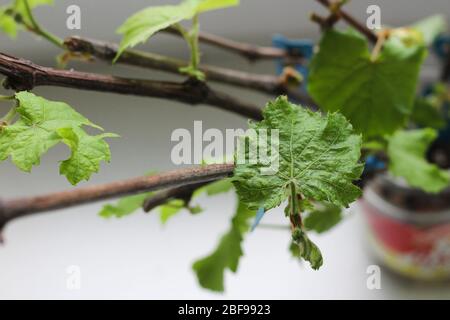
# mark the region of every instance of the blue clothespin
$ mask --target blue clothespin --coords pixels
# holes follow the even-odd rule
[[[365,161],[365,167],[364,169],[365,173],[368,173],[385,169],[386,168],[386,164],[375,156],[373,155],[369,156],[368,156]]]
[[[255,229],[257,227],[264,216],[265,212],[264,207],[260,207],[257,212],[256,215],[255,219],[252,225],[251,229],[252,233]]]
[[[286,66],[290,66],[299,72],[303,76],[304,80],[304,84],[301,89],[305,90],[308,76],[308,68],[306,64],[310,61],[313,56],[314,50],[314,44],[312,40],[306,39],[289,39],[281,35],[275,35],[272,40],[273,46],[290,52],[292,56],[298,56],[302,58],[297,61],[289,61],[285,58],[279,59],[277,60],[276,65],[277,72],[280,76]],[[304,61],[303,65],[300,61]]]
[[[442,59],[446,59],[450,49],[450,36],[446,35],[440,35],[434,42],[433,47],[434,51],[438,57]]]

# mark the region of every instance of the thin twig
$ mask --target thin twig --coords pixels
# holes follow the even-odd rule
[[[244,57],[250,61],[254,61],[262,59],[271,59],[293,57],[290,53],[285,50],[277,48],[271,47],[263,47],[251,44],[240,42],[209,33],[205,32],[199,32],[199,41],[203,43],[215,46],[231,52],[236,53]],[[162,31],[164,32],[179,36],[181,36],[180,32],[176,28],[170,27]]]
[[[209,165],[171,171],[156,175],[139,177],[121,181],[114,182],[106,184],[79,188],[67,191],[52,193],[40,196],[28,197],[0,201],[0,230],[9,222],[17,218],[34,214],[98,201],[121,196],[194,184],[213,181],[230,176],[233,172],[234,168],[234,164],[223,164],[219,165]]]
[[[31,25],[27,25],[25,21],[24,21],[22,16],[21,24],[22,22],[29,30],[38,35],[46,39],[55,45],[61,48],[64,48],[63,43],[61,39],[42,28],[35,18],[28,2],[28,0],[23,0],[23,3],[25,7],[26,13],[31,23]]]
[[[206,79],[209,80],[228,84],[272,94],[280,94],[289,92],[288,84],[293,80],[264,74],[254,74],[241,71],[213,66],[203,65],[198,69],[206,75]],[[133,50],[125,50],[117,61],[119,63],[140,67],[165,71],[172,73],[180,74],[179,69],[185,67],[189,64],[185,61],[156,54]],[[117,44],[108,43],[97,40],[89,39],[78,37],[69,37],[64,42],[67,49],[76,53],[89,54],[97,58],[111,63],[117,54],[118,46]]]
[[[189,206],[189,204],[192,198],[193,194],[197,189],[202,187],[211,182],[210,181],[206,182],[173,188],[161,191],[149,197],[144,201],[143,208],[145,212],[149,212],[155,208],[164,204],[171,200],[176,199],[183,200],[185,206]]]
[[[66,87],[75,89],[99,91],[169,99],[194,105],[205,104],[213,106],[254,119],[261,119],[262,115],[259,107],[252,104],[243,102],[227,94],[212,89],[205,83],[191,79],[182,83],[132,79],[99,74],[56,69],[39,66],[29,61],[0,53],[0,73],[8,77],[4,83],[5,88],[17,90],[30,90],[37,86],[51,86]]]
[[[339,14],[341,18],[360,32],[363,33],[374,45],[377,41],[378,36],[374,33],[368,28],[363,24],[342,9],[338,8],[336,14]],[[333,3],[329,0],[315,0],[330,10],[333,9]]]

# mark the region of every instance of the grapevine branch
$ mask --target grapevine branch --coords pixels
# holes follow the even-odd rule
[[[285,50],[277,48],[271,47],[263,47],[247,43],[240,42],[209,33],[205,32],[199,32],[199,41],[204,43],[218,47],[228,51],[236,53],[246,58],[251,62],[262,59],[289,58],[296,58],[301,60],[301,56],[296,56]],[[163,30],[164,32],[178,36],[182,36],[179,31],[179,30],[173,27],[170,27]]]
[[[377,35],[368,28],[363,24],[356,19],[345,11],[340,8],[339,4],[337,5],[329,0],[315,0],[324,6],[332,11],[335,9],[336,12],[331,12],[335,15],[340,17],[356,29],[363,34],[374,44],[376,43],[378,39]]]
[[[205,104],[213,106],[257,120],[263,118],[259,107],[249,103],[243,102],[227,94],[212,89],[205,83],[191,79],[181,83],[125,78],[91,73],[54,69],[37,65],[29,61],[0,53],[0,73],[7,77],[4,85],[6,89],[23,90],[30,90],[38,86],[54,86],[97,91],[170,99],[194,105]]]
[[[280,94],[284,93],[293,95],[288,85],[293,79],[261,74],[255,74],[213,66],[204,65],[199,68],[206,76],[208,80],[215,81],[255,90],[271,94]],[[117,62],[123,64],[146,68],[153,69],[179,74],[179,69],[188,65],[188,63],[182,60],[166,57],[161,55],[134,50],[126,50],[119,58]],[[101,60],[111,63],[117,55],[118,45],[97,40],[89,39],[78,37],[68,37],[64,43],[66,48],[71,52],[91,55]]]
[[[0,230],[9,222],[17,218],[34,214],[93,202],[132,194],[190,185],[197,185],[201,183],[209,182],[228,177],[233,174],[234,164],[217,164],[176,170],[156,175],[139,177],[111,183],[80,188],[38,196],[20,198],[8,200],[0,200]]]

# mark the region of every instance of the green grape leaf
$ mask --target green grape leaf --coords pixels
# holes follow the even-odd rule
[[[8,8],[6,7],[0,7],[0,30],[2,31],[12,38],[15,38],[17,35],[17,25],[13,17],[7,13]]]
[[[22,29],[22,24],[16,22],[14,16],[19,16],[26,25],[32,25],[25,5],[24,0],[15,0],[9,5],[0,7],[0,29],[12,38],[16,37],[18,30]],[[28,3],[31,10],[39,6],[46,5],[52,5],[54,2],[54,0],[28,0]]]
[[[323,258],[321,253],[318,247],[313,243],[302,229],[297,228],[293,231],[292,236],[293,242],[298,246],[298,250],[291,249],[291,252],[301,257],[305,260],[310,262],[311,267],[315,270],[317,270],[322,266],[323,262]]]
[[[19,14],[22,18],[27,24],[31,23],[26,9],[25,0],[15,0],[12,6],[14,13]],[[54,0],[28,0],[28,4],[31,10],[39,6],[48,5],[52,5],[54,4]]]
[[[184,206],[186,206],[184,201],[179,199],[174,199],[176,200],[172,200],[165,204],[161,206],[160,207],[160,219],[162,224],[166,224],[170,218],[174,217],[177,214],[187,207]]]
[[[197,13],[202,13],[208,11],[216,10],[225,8],[239,5],[240,1],[241,0],[190,0],[191,2],[195,2],[199,3],[196,9]]]
[[[197,276],[200,285],[204,288],[220,292],[224,292],[224,274],[226,269],[235,273],[238,268],[240,258],[243,254],[242,243],[245,234],[250,228],[250,221],[255,215],[255,211],[247,209],[245,203],[239,202],[234,216],[231,222],[231,227],[227,233],[223,235],[216,249],[209,255],[197,261],[193,264],[193,269]]]
[[[70,158],[62,162],[60,166],[60,174],[65,175],[74,186],[83,180],[88,180],[93,173],[98,173],[101,161],[110,162],[111,156],[109,145],[105,142],[104,138],[113,138],[119,136],[115,134],[107,133],[95,136],[88,135],[83,129],[75,127],[77,128],[63,128],[58,130],[58,134],[71,149],[72,153]]]
[[[304,226],[306,230],[312,230],[318,233],[322,233],[329,230],[339,223],[342,219],[342,209],[338,206],[324,202],[323,203],[319,203],[317,208],[310,212],[304,220]]]
[[[440,129],[446,126],[446,122],[444,118],[444,111],[434,104],[432,99],[420,97],[416,99],[413,111],[411,115],[411,120],[418,125],[425,127],[430,127]]]
[[[237,163],[233,181],[241,201],[248,205],[251,209],[257,209],[262,206],[267,210],[279,206],[290,194],[291,185],[295,186],[296,192],[307,200],[326,201],[339,206],[347,206],[361,195],[361,190],[352,183],[360,177],[364,166],[359,163],[362,141],[361,136],[356,134],[347,120],[340,114],[334,113],[324,116],[319,113],[315,113],[288,102],[287,98],[281,97],[275,101],[269,103],[263,112],[264,121],[250,124],[250,128],[255,129],[257,135],[264,130],[270,131],[275,129],[279,131],[278,171],[272,175],[265,175],[261,173],[262,164],[249,161],[249,148],[246,148],[246,160],[244,164]],[[272,147],[269,140],[268,151]]]
[[[192,19],[196,14],[212,10],[238,5],[240,0],[185,0],[177,5],[167,5],[147,8],[136,13],[126,20],[118,29],[118,33],[124,35],[120,44],[116,59],[128,48],[134,47],[137,44],[145,42],[158,31],[165,29],[184,20]]]
[[[428,46],[432,44],[435,39],[441,34],[445,32],[447,28],[446,17],[443,15],[438,14],[426,18],[418,22],[411,26],[414,29],[422,33],[424,43]]]
[[[25,91],[16,93],[16,98],[18,102],[16,109],[19,118],[14,124],[3,126],[0,132],[0,161],[5,161],[9,156],[18,168],[26,172],[30,172],[33,166],[39,165],[41,156],[54,146],[60,142],[65,142],[72,150],[72,156],[61,164],[60,170],[68,179],[72,183],[80,182],[80,178],[88,179],[92,173],[98,171],[98,161],[103,160],[110,161],[109,146],[101,139],[115,135],[105,134],[93,137],[88,135],[80,127],[87,126],[101,129],[65,103],[50,101]]]
[[[450,186],[450,173],[441,169],[434,164],[429,163],[426,159],[426,153],[429,146],[437,137],[437,132],[429,128],[424,129],[407,131],[397,131],[393,136],[389,138],[388,150],[387,152],[390,160],[389,165],[389,171],[395,176],[403,177],[411,186],[420,188],[429,193],[437,193]]]
[[[144,193],[121,198],[115,205],[111,204],[104,205],[102,209],[99,213],[100,216],[104,218],[110,218],[112,217],[119,218],[127,216],[142,208],[142,206],[146,198],[152,195],[152,193]]]
[[[360,34],[353,30],[342,32],[335,30],[330,30],[325,32],[320,44],[320,49],[313,59],[310,68],[308,90],[320,107],[327,111],[339,111],[350,121],[357,131],[361,132],[367,137],[392,133],[406,122],[413,108],[420,67],[426,54],[425,47],[416,45],[408,46],[398,37],[392,36],[385,43],[380,53],[374,59],[369,51],[367,40]]]
[[[289,252],[291,253],[292,257],[296,259],[300,259],[301,262],[302,256],[301,257],[300,247],[293,241],[291,241],[289,247]]]

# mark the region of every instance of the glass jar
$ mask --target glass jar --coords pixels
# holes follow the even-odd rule
[[[450,279],[450,188],[439,194],[432,195],[410,187],[401,180],[393,178],[388,175],[379,175],[365,189],[361,204],[368,224],[370,243],[377,258],[387,267],[400,274],[414,279],[431,280]]]

